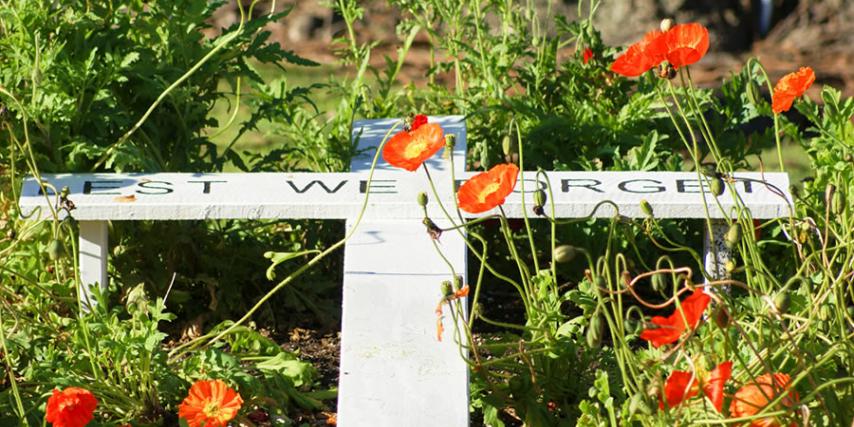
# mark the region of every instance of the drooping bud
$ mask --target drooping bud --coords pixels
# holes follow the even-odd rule
[[[724,183],[723,179],[719,177],[711,178],[710,189],[712,194],[716,196],[720,196],[724,191]]]
[[[657,273],[652,276],[651,284],[654,290],[659,293],[663,292],[666,288],[666,278],[664,273]]]
[[[673,19],[668,18],[664,19],[660,22],[660,28],[662,32],[666,32],[672,28],[674,23]]]
[[[790,303],[790,299],[788,286],[784,286],[775,296],[773,301],[777,312],[781,314],[786,313],[789,307]]]
[[[64,199],[68,197],[70,193],[70,190],[68,186],[63,186],[61,189],[60,193],[60,197]]]
[[[426,207],[428,203],[428,197],[426,193],[425,192],[422,192],[418,193],[417,198],[418,205],[422,207]]]
[[[742,238],[742,231],[740,223],[734,222],[730,227],[725,236],[725,246],[731,250],[737,247],[740,242]]]
[[[836,215],[840,215],[844,212],[845,208],[845,199],[843,191],[836,191],[831,200],[831,212]]]
[[[713,313],[713,319],[715,323],[718,327],[722,329],[726,329],[730,324],[732,319],[729,313],[724,306],[719,304],[716,307]]]
[[[48,255],[50,260],[55,261],[61,258],[65,254],[65,250],[63,246],[61,241],[57,239],[52,239],[48,244],[47,249]]]
[[[573,260],[577,254],[577,249],[570,245],[564,245],[556,246],[554,252],[553,259],[555,263],[565,263],[569,262]]]
[[[534,204],[533,211],[536,215],[541,216],[545,215],[544,208],[547,198],[546,192],[542,189],[538,189],[534,194]]]
[[[601,345],[602,339],[604,331],[604,323],[598,313],[595,313],[592,318],[586,334],[586,340],[589,348],[594,349],[598,349]]]
[[[511,155],[515,151],[513,146],[513,142],[512,138],[508,135],[505,135],[502,140],[502,150],[504,155],[507,156]]]
[[[825,200],[826,206],[831,206],[833,197],[834,196],[836,192],[836,188],[834,184],[830,183],[826,185],[825,194]]]
[[[645,199],[640,200],[640,206],[643,213],[650,217],[654,217],[652,205]]]

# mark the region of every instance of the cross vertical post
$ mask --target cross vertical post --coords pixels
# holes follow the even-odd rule
[[[449,267],[436,252],[423,224],[417,219],[365,219],[345,246],[340,373],[337,424],[344,427],[406,426],[419,427],[448,426],[468,426],[468,367],[455,337],[450,308],[445,304],[443,340],[438,342],[436,306],[442,298],[441,282],[452,278]],[[459,233],[451,230],[442,235],[438,245],[459,276],[466,277],[466,245]],[[377,147],[396,120],[366,120],[354,124],[353,133],[359,140],[360,148]],[[429,118],[441,124],[446,134],[457,134],[457,142],[453,154],[456,171],[461,173],[465,165],[465,122],[462,116]],[[435,156],[427,162],[436,186],[450,191],[451,185],[447,159]],[[374,151],[370,150],[365,156],[354,158],[351,169],[354,173],[368,171]],[[450,225],[436,207],[438,202],[431,194],[428,209],[439,227]],[[412,175],[424,177],[423,191],[430,193],[427,177],[419,170]],[[400,192],[400,197],[410,198],[416,208],[416,194]],[[386,182],[380,191],[393,191]],[[391,169],[389,165],[382,163],[376,169]],[[355,225],[348,220],[348,229]]]
[[[96,302],[91,288],[96,286],[103,290],[107,287],[108,233],[108,221],[79,221],[79,257],[80,287],[78,291],[78,296],[82,302],[83,310],[88,311],[95,306]]]
[[[726,269],[726,264],[731,258],[731,252],[725,243],[725,238],[728,228],[727,221],[720,219],[711,219],[711,236],[709,233],[708,227],[704,227],[704,266],[712,280],[716,280],[725,278],[727,274]],[[704,283],[709,283],[710,279],[706,279]]]

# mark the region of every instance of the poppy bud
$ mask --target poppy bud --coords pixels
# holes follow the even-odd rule
[[[832,199],[834,195],[836,192],[836,188],[834,184],[833,184],[828,183],[826,187],[825,192],[825,202],[828,207],[832,204]]]
[[[543,208],[546,202],[547,198],[546,192],[541,189],[534,192],[534,206],[533,211],[538,215],[544,215]]]
[[[513,140],[512,139],[509,135],[505,135],[503,139],[502,140],[502,147],[503,153],[505,156],[509,156],[515,151],[514,148]]]
[[[441,283],[441,291],[443,296],[446,297],[453,295],[453,289],[451,281],[447,280],[446,280]]]
[[[575,257],[577,253],[576,248],[570,245],[560,245],[555,248],[554,252],[553,259],[555,263],[566,263],[572,261]]]
[[[48,255],[50,260],[54,261],[60,259],[65,253],[64,247],[62,244],[62,242],[57,239],[54,239],[49,242],[47,249]]]
[[[702,175],[712,178],[716,178],[720,176],[717,170],[717,165],[714,163],[706,163],[701,166],[700,171]],[[699,159],[699,154],[698,157]]]
[[[671,29],[674,23],[673,19],[668,18],[667,19],[663,19],[660,23],[660,28],[662,32],[666,32]]]
[[[653,210],[653,209],[651,205],[646,199],[642,199],[640,202],[640,206],[643,213],[650,217],[654,217]]]
[[[790,303],[790,298],[789,294],[788,287],[783,287],[775,296],[773,302],[777,312],[781,314],[786,313],[789,307]]]
[[[711,180],[711,182],[710,187],[711,191],[715,196],[719,196],[723,193],[724,189],[724,184],[723,179],[719,178],[720,177],[716,177]]]
[[[715,310],[713,314],[713,319],[715,323],[718,327],[722,329],[726,329],[730,324],[732,320],[730,315],[724,306],[718,305]]]
[[[666,281],[664,273],[657,273],[652,276],[652,286],[655,291],[660,293],[664,291],[666,287]]]
[[[845,209],[845,199],[843,191],[836,191],[832,198],[831,203],[831,212],[837,215],[841,215]]]
[[[639,392],[634,394],[631,398],[629,405],[629,413],[632,415],[639,413],[646,415],[650,415],[652,412],[643,393]]]
[[[596,349],[600,347],[602,340],[602,336],[604,332],[604,324],[600,316],[597,312],[592,318],[586,334],[586,340],[588,347],[592,349]]]
[[[731,250],[737,247],[741,240],[742,236],[742,232],[740,223],[734,222],[730,227],[725,236],[725,246]]]
[[[725,270],[727,274],[732,274],[735,270],[737,267],[736,263],[732,260],[727,260],[725,264]]]
[[[604,277],[600,275],[598,275],[594,277],[593,283],[596,288],[597,292],[601,292],[600,289],[607,289],[607,285],[606,281]]]
[[[425,192],[422,192],[418,193],[417,198],[418,205],[422,207],[426,207],[428,203],[428,197],[426,193]]]
[[[64,199],[68,197],[70,193],[70,190],[68,186],[63,186],[61,189],[60,194],[61,198],[63,198]]]
[[[624,328],[626,334],[635,334],[639,328],[640,324],[638,321],[629,317],[625,317],[623,324]]]

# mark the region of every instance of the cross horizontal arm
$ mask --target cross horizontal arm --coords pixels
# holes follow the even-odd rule
[[[57,204],[56,191],[68,187],[68,198],[75,207],[71,214],[79,220],[170,220],[299,218],[346,219],[355,217],[361,208],[366,192],[371,192],[366,217],[378,219],[422,218],[423,213],[416,201],[416,194],[423,191],[432,194],[425,173],[387,170],[377,170],[369,182],[369,173],[233,173],[71,174],[42,175],[43,181],[49,184],[46,198],[34,177],[25,180],[20,201],[24,215],[34,214],[37,219],[49,218],[48,203]],[[716,198],[710,194],[708,184],[692,172],[549,172],[537,183],[535,172],[524,172],[527,209],[530,215],[534,190],[550,186],[557,217],[569,218],[613,216],[617,207],[621,216],[644,217],[639,201],[649,201],[657,218],[706,218],[701,192],[703,186],[711,218],[734,217],[734,201],[729,189]],[[792,202],[787,175],[782,173],[748,173],[736,173],[731,185],[755,218],[774,218],[787,216]],[[446,172],[433,173],[434,182],[445,206],[453,206],[450,177]],[[521,179],[503,206],[509,217],[522,217]],[[433,199],[428,207],[432,216],[439,216],[441,212]],[[459,185],[475,173],[469,172],[456,177]],[[596,205],[607,200],[615,204],[601,205],[594,213]]]

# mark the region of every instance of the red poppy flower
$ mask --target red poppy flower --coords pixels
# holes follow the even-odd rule
[[[383,157],[386,162],[394,166],[410,171],[414,171],[426,160],[432,156],[440,149],[445,146],[444,132],[440,125],[432,123],[418,125],[416,129],[408,131],[404,130],[397,133],[387,142],[383,150]]]
[[[786,75],[777,82],[772,95],[772,109],[774,113],[778,114],[789,110],[795,99],[803,95],[806,90],[815,82],[815,75],[813,71],[810,67],[801,67],[798,71]]]
[[[754,382],[744,385],[736,392],[730,405],[730,412],[732,417],[745,417],[757,414],[770,402],[774,400],[789,388],[790,376],[784,373],[762,374]],[[754,419],[749,426],[753,427],[781,427],[780,422],[774,417]],[[796,404],[799,399],[798,393],[792,389],[781,401],[783,406],[790,407]]]
[[[588,47],[584,49],[583,54],[583,64],[587,64],[594,55],[592,49]]]
[[[709,34],[707,29],[702,25],[695,23],[688,24],[679,24],[674,26],[667,31],[664,36],[664,45],[666,50],[664,54],[666,60],[676,69],[698,62],[706,53],[709,47]]]
[[[415,130],[419,128],[421,126],[428,123],[428,117],[422,114],[418,114],[413,117],[412,122],[410,125],[410,132]]]
[[[653,346],[657,348],[663,345],[676,342],[685,330],[695,328],[710,300],[710,296],[705,293],[701,288],[696,288],[693,294],[680,303],[682,310],[676,309],[669,317],[655,316],[650,321],[658,327],[643,330],[639,338],[652,342]]]
[[[61,391],[57,389],[53,390],[52,396],[48,399],[46,409],[46,420],[51,423],[54,427],[82,427],[89,423],[94,417],[94,411],[98,403],[96,397],[89,391],[85,389],[76,387],[69,387]]]
[[[731,376],[732,361],[728,361],[719,365],[714,369],[706,374],[701,378],[691,372],[685,371],[673,371],[667,379],[664,388],[664,396],[668,407],[672,408],[678,405],[685,400],[689,399],[697,395],[702,387],[704,395],[708,397],[718,412],[721,412],[723,407],[723,388],[725,383]],[[665,404],[664,400],[660,400],[659,408],[663,409]]]
[[[189,427],[225,427],[237,414],[243,403],[241,396],[224,382],[218,380],[199,380],[192,385],[187,396],[179,406],[178,416],[185,420]]]
[[[610,69],[614,72],[627,77],[635,77],[640,75],[659,64],[664,59],[665,49],[663,37],[664,33],[655,30],[647,33],[641,41],[632,45],[612,63]]]
[[[460,209],[470,213],[480,213],[494,208],[504,203],[505,199],[513,190],[515,186],[519,170],[515,164],[500,164],[487,171],[474,176],[461,186],[457,195]]]

